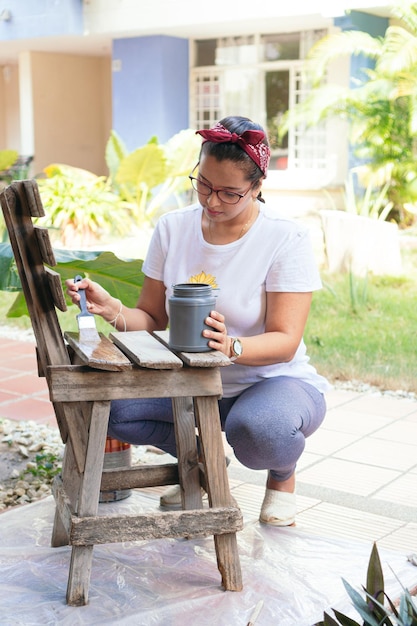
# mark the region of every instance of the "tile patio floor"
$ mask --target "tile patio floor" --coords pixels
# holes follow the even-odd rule
[[[327,394],[328,412],[321,429],[308,440],[305,452],[300,461],[297,474],[298,504],[297,528],[321,536],[369,542],[377,541],[378,546],[408,554],[417,553],[417,402],[411,399],[399,398],[370,391],[358,392],[334,389]],[[53,409],[49,400],[46,381],[37,377],[34,343],[0,337],[0,417],[16,420],[32,420],[56,427]],[[265,473],[248,470],[232,457],[229,472],[231,489],[242,510],[245,520],[257,519],[264,492]]]

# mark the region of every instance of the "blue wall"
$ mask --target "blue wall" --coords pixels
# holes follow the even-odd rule
[[[0,10],[7,9],[11,12],[11,21],[0,22],[0,40],[8,40],[28,38],[33,38],[50,35],[54,36],[66,34],[82,34],[83,30],[82,2],[78,0],[9,0],[0,3]]]
[[[353,11],[344,17],[335,19],[335,25],[339,27],[344,31],[355,30],[369,33],[372,37],[384,36],[389,24],[388,18],[383,18],[359,12]],[[362,54],[351,56],[350,67],[350,87],[354,88],[358,85],[358,81],[363,83],[367,78],[367,74],[363,70],[367,68],[373,68],[375,64],[374,60]],[[349,169],[351,169],[363,163],[363,162],[356,157],[352,145],[349,150]]]
[[[112,89],[113,99],[113,128],[123,140],[128,150],[131,151],[146,144],[152,136],[157,136],[159,143],[164,143],[179,131],[188,128],[189,90],[189,73],[188,40],[184,39],[164,36],[149,36],[114,40],[112,57],[113,57]]]
[[[343,17],[335,19],[335,25],[341,28],[342,31],[355,30],[369,33],[373,37],[384,36],[389,23],[389,19],[354,11]],[[351,57],[351,79],[358,79],[362,81],[366,79],[366,75],[362,70],[365,68],[372,68],[374,65],[374,60],[361,54]],[[355,84],[354,80],[351,83],[352,88]]]

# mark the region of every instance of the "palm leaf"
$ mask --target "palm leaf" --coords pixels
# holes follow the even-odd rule
[[[362,54],[371,58],[378,59],[382,52],[382,39],[374,37],[367,33],[360,31],[347,31],[339,33],[334,33],[323,38],[316,43],[311,49],[307,58],[307,71],[315,84],[322,80],[330,63],[342,56],[349,56]]]
[[[387,29],[382,48],[382,52],[377,62],[377,71],[391,75],[395,75],[402,72],[410,72],[417,67],[417,39],[414,33],[411,33],[402,27],[396,26],[392,26]]]
[[[347,104],[351,94],[349,89],[339,85],[331,84],[327,84],[318,89],[312,90],[306,98],[295,107],[288,110],[282,117],[278,125],[278,138],[281,139],[288,131],[291,126],[298,126],[309,127],[317,125],[327,118],[334,116],[343,116],[348,110]]]
[[[417,32],[417,6],[414,0],[397,0],[391,7],[392,14],[398,18],[407,25],[408,29],[413,32]]]

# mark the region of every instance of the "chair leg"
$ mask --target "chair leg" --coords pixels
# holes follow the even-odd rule
[[[76,503],[81,482],[81,477],[77,469],[77,465],[74,457],[72,445],[68,438],[65,448],[62,466],[62,481],[66,489],[66,493],[75,511],[76,508]],[[54,525],[53,526],[51,541],[51,547],[57,547],[67,545],[69,544],[69,537],[63,524],[57,507],[55,511]]]
[[[77,511],[79,495],[85,464],[85,460],[88,434],[91,418],[92,402],[84,402],[82,403],[56,403],[60,410],[62,415],[69,426],[70,436],[67,437],[62,466],[62,483],[64,487],[65,493],[69,500],[74,511]],[[69,538],[67,532],[63,524],[57,507],[55,514],[54,524],[52,534],[51,542],[52,548],[69,544]]]
[[[207,489],[210,507],[225,507],[236,506],[231,496],[226,469],[217,398],[213,397],[195,397],[194,402],[197,425],[200,437],[200,443],[206,477]],[[227,590],[239,591],[243,588],[240,563],[238,551],[236,533],[216,535],[214,537],[218,568],[221,574],[223,587]]]
[[[93,545],[88,546],[72,546],[71,557],[66,598],[68,606],[85,606],[88,602],[88,596],[92,566],[93,552]]]
[[[189,409],[193,399],[186,397],[172,398],[178,465],[179,482],[181,487],[182,504],[184,509],[199,509],[203,507],[201,495],[196,435],[194,411]]]
[[[101,478],[103,467],[104,454],[110,408],[110,402],[94,402],[92,408],[85,463],[85,470],[80,489],[77,513],[79,518],[97,515]],[[92,565],[93,551],[93,545],[72,546],[70,569],[67,590],[67,603],[72,606],[81,606],[88,603],[88,595]]]

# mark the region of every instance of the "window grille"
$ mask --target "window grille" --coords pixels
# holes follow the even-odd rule
[[[289,132],[288,143],[288,167],[292,169],[325,169],[327,165],[326,152],[326,126],[323,124],[308,128],[305,124],[300,124],[295,127],[291,128]],[[309,87],[303,77],[303,72],[302,65],[299,64],[291,69],[290,74],[290,108],[304,100],[309,92]]]
[[[193,116],[192,128],[204,129],[212,127],[222,116],[220,77],[218,70],[201,70],[195,69],[192,74],[192,86],[193,104],[191,109]]]

